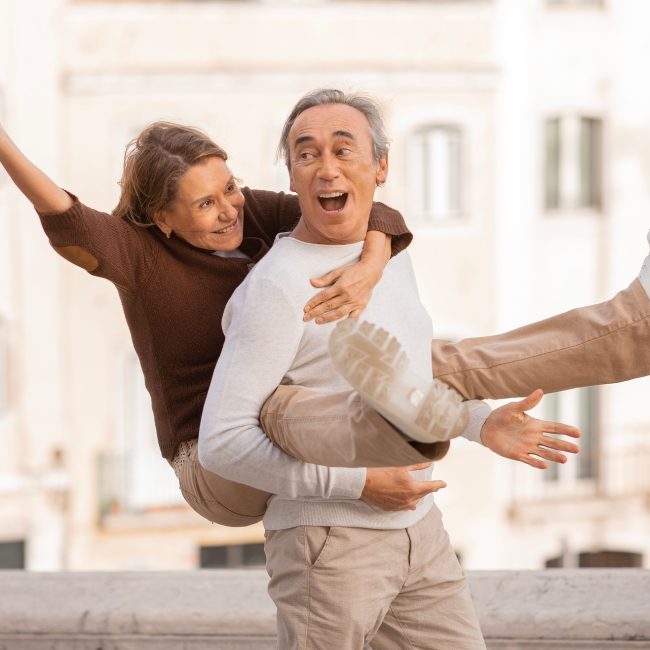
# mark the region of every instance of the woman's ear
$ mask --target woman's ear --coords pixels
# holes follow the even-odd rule
[[[169,239],[172,233],[172,228],[166,223],[165,218],[164,212],[157,212],[152,215],[152,221],[159,230]]]

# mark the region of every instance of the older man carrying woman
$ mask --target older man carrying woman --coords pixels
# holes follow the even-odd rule
[[[332,325],[317,326],[302,319],[302,306],[313,294],[305,279],[359,260],[376,186],[384,182],[388,173],[387,142],[377,107],[369,98],[323,89],[302,97],[285,123],[282,145],[288,153],[291,188],[298,193],[302,218],[290,233],[283,234],[233,295],[224,312],[223,326],[226,340],[207,395],[199,437],[199,461],[212,472],[272,493],[265,516],[267,567],[271,578],[269,590],[277,606],[280,648],[361,648],[370,641],[374,648],[446,648],[457,650],[485,647],[464,578],[431,495],[445,484],[433,480],[430,463],[401,470],[403,478],[420,490],[405,507],[395,486],[388,490],[374,489],[374,478],[364,468],[326,467],[298,461],[272,444],[259,426],[260,409],[279,384],[304,387],[328,395],[342,395],[351,387],[337,372],[327,352]],[[404,251],[389,261],[363,316],[397,334],[420,377],[431,377],[431,320],[420,302],[409,257]],[[507,439],[548,431],[576,435],[572,427],[536,420],[523,413],[534,397],[493,411],[481,402],[467,402],[468,417],[462,434],[476,442],[488,430]],[[424,441],[431,431],[412,428],[413,418],[401,430]],[[334,435],[337,424],[321,422],[322,441]],[[386,336],[372,327],[373,341]]]

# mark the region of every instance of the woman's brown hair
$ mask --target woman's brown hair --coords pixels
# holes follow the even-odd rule
[[[154,225],[153,216],[168,207],[175,198],[179,180],[190,167],[212,156],[227,160],[227,153],[199,129],[162,121],[151,124],[126,146],[121,183],[121,195],[117,206],[113,211],[114,216],[124,218],[139,226],[146,227]]]

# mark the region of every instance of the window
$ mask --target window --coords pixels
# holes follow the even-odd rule
[[[25,569],[25,542],[21,540],[17,541],[10,541],[0,542],[0,569]]]
[[[547,210],[586,208],[599,209],[602,202],[601,192],[602,184],[602,121],[591,117],[570,116],[547,119],[545,123],[545,206]]]
[[[578,426],[583,434],[580,440],[580,452],[577,457],[578,463],[578,469],[577,474],[579,479],[595,479],[599,477],[598,446],[600,438],[599,425],[599,392],[595,387],[578,389]]]
[[[129,347],[118,360],[117,411],[117,448],[99,456],[97,470],[99,506],[101,516],[124,513],[137,514],[156,509],[184,505],[184,501],[179,489],[177,480],[169,464],[161,458],[152,411],[150,397],[146,389],[139,361],[133,349]]]
[[[438,223],[460,218],[462,214],[462,179],[463,135],[460,127],[453,125],[432,125],[418,130],[409,138],[408,149],[409,192],[412,202],[411,211],[414,218],[426,223]]]
[[[0,316],[0,417],[9,410],[9,335],[7,322]]]
[[[558,7],[600,7],[604,6],[604,0],[547,0],[547,5],[551,7],[557,6]]]
[[[232,568],[263,567],[265,564],[264,543],[253,543],[249,544],[212,546],[200,546],[200,568]]]
[[[565,466],[561,466],[556,463],[548,463],[548,469],[542,474],[545,482],[599,479],[599,444],[600,440],[599,395],[597,387],[588,387],[560,393],[549,394],[545,398],[545,411],[544,418],[550,421],[557,421],[575,424],[580,430],[582,435],[579,441],[580,453],[574,458],[569,454],[570,461]]]
[[[559,393],[552,393],[544,396],[544,403],[545,411],[544,418],[548,421],[556,422],[560,421],[560,406]],[[543,473],[543,479],[546,481],[557,481],[559,477],[559,467],[557,463],[548,463],[548,467]]]

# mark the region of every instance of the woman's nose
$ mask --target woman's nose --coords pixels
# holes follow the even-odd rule
[[[219,205],[219,220],[224,222],[228,222],[232,221],[236,218],[238,213],[236,208],[229,201],[225,200]]]

